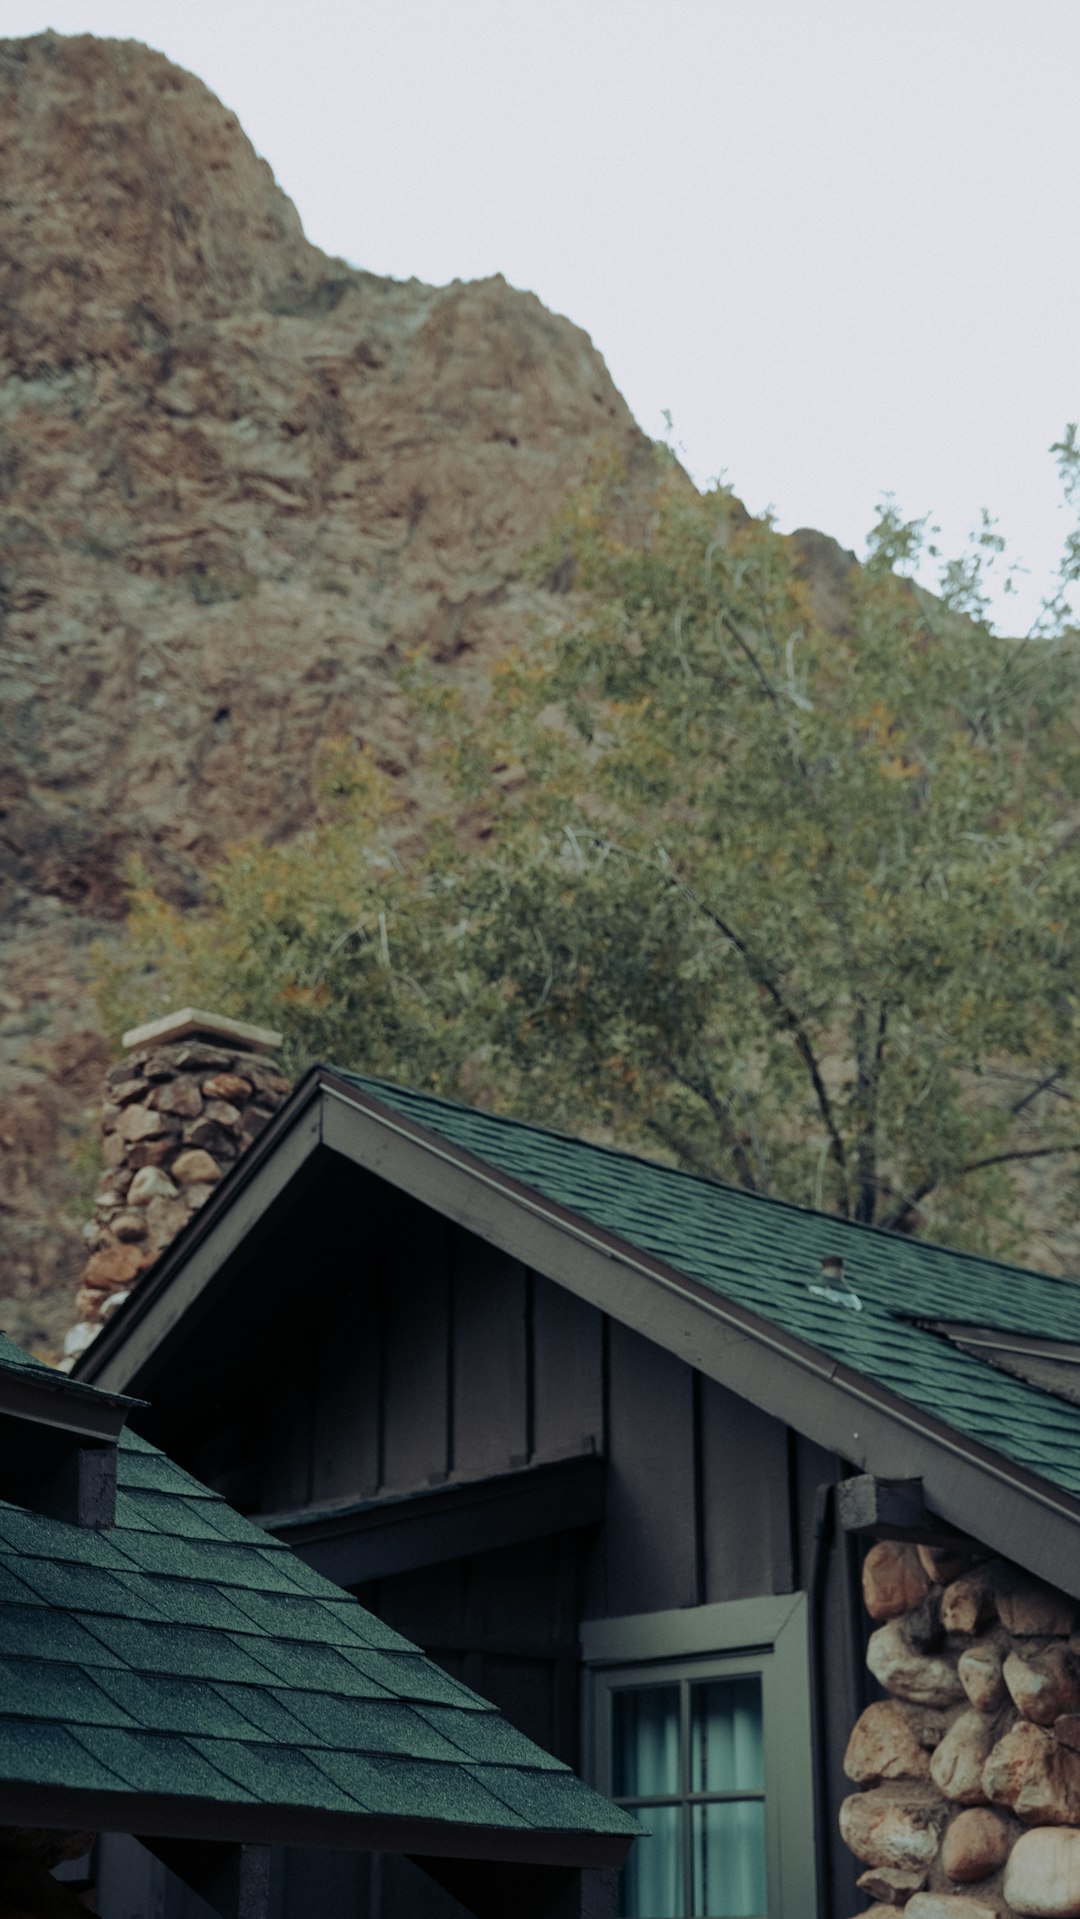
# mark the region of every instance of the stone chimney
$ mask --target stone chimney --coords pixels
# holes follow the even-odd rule
[[[84,1230],[90,1251],[75,1302],[78,1320],[65,1338],[63,1366],[69,1371],[111,1314],[206,1200],[226,1171],[260,1132],[291,1088],[270,1057],[281,1045],[281,1034],[246,1023],[187,1008],[123,1034],[127,1057],[107,1073],[103,1114],[105,1167],[91,1220]]]

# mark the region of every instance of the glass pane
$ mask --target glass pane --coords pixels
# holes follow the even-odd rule
[[[613,1692],[613,1791],[616,1796],[678,1795],[680,1791],[679,1724],[679,1688],[675,1685]]]
[[[620,1879],[619,1912],[626,1919],[678,1919],[684,1910],[681,1834],[681,1808],[676,1806],[655,1807],[637,1806],[633,1812],[649,1834],[634,1841]]]
[[[765,1808],[762,1800],[725,1802],[692,1807],[693,1887],[693,1913],[711,1919],[759,1919],[766,1914]]]
[[[757,1674],[693,1685],[691,1689],[691,1789],[696,1792],[736,1792],[763,1789],[762,1716],[761,1681]]]

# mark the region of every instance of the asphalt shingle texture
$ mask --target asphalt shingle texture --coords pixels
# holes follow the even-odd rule
[[[639,1251],[651,1255],[946,1422],[959,1432],[1072,1494],[1080,1494],[1080,1410],[962,1351],[915,1321],[949,1321],[1080,1344],[1080,1284],[875,1229],[710,1181],[635,1156],[335,1068],[333,1072],[390,1109]],[[822,1286],[821,1261],[833,1255],[843,1259],[842,1290],[858,1297],[859,1310],[810,1289]]]
[[[119,1439],[117,1525],[106,1532],[77,1527],[0,1502],[0,1781],[100,1791],[193,1796],[239,1807],[253,1804],[428,1820],[513,1831],[633,1834],[636,1824],[504,1722],[493,1708],[430,1661],[136,1435]],[[37,1365],[0,1334],[0,1376]]]

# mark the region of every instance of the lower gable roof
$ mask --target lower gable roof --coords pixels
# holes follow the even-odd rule
[[[0,1501],[0,1786],[8,1820],[312,1844],[324,1843],[562,1864],[616,1864],[636,1830],[635,1823],[507,1723],[496,1710],[136,1435],[123,1432],[118,1445],[117,1524],[108,1531],[73,1525]],[[0,1340],[0,1372],[10,1360],[10,1343]]]

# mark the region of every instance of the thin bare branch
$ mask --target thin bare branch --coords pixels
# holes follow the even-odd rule
[[[675,1081],[704,1102],[718,1126],[725,1144],[731,1155],[740,1184],[748,1191],[755,1192],[760,1190],[745,1146],[734,1120],[729,1103],[718,1094],[703,1071],[698,1079],[682,1070],[670,1059],[666,1064]]]
[[[1011,1149],[975,1160],[922,1183],[900,1201],[880,1224],[887,1229],[893,1228],[908,1209],[917,1205],[938,1187],[944,1178],[958,1179],[992,1166],[1034,1160],[1061,1155],[1080,1154],[1080,1140],[1050,1146],[1022,1149]]]
[[[770,1004],[777,1022],[791,1037],[809,1078],[817,1107],[829,1140],[829,1155],[837,1168],[840,1209],[845,1216],[850,1212],[850,1197],[846,1151],[814,1048],[803,1022],[776,982],[763,967],[746,942],[724,918],[701,897],[680,873],[674,862],[662,847],[657,847],[657,861],[648,861],[666,885],[677,888],[742,958],[749,974],[761,994]],[[594,842],[620,852],[625,851],[603,836],[594,835]]]
[[[1050,1090],[1059,1091],[1055,1083],[1063,1069],[1059,1067],[1054,1069],[1012,1105],[1009,1109],[1011,1116],[1015,1117],[1037,1098],[1044,1091]],[[1066,1098],[1071,1096],[1064,1094]]]
[[[719,914],[696,894],[686,881],[679,879],[678,884],[696,907],[716,928],[740,956],[760,993],[769,1001],[778,1024],[789,1033],[810,1080],[817,1106],[829,1138],[831,1156],[842,1179],[843,1212],[847,1213],[849,1200],[847,1155],[813,1046],[803,1023],[777,984],[761,965],[747,944]]]
[[[716,1165],[690,1141],[685,1136],[666,1126],[653,1116],[646,1121],[646,1129],[656,1137],[689,1167],[705,1177],[716,1179]]]

